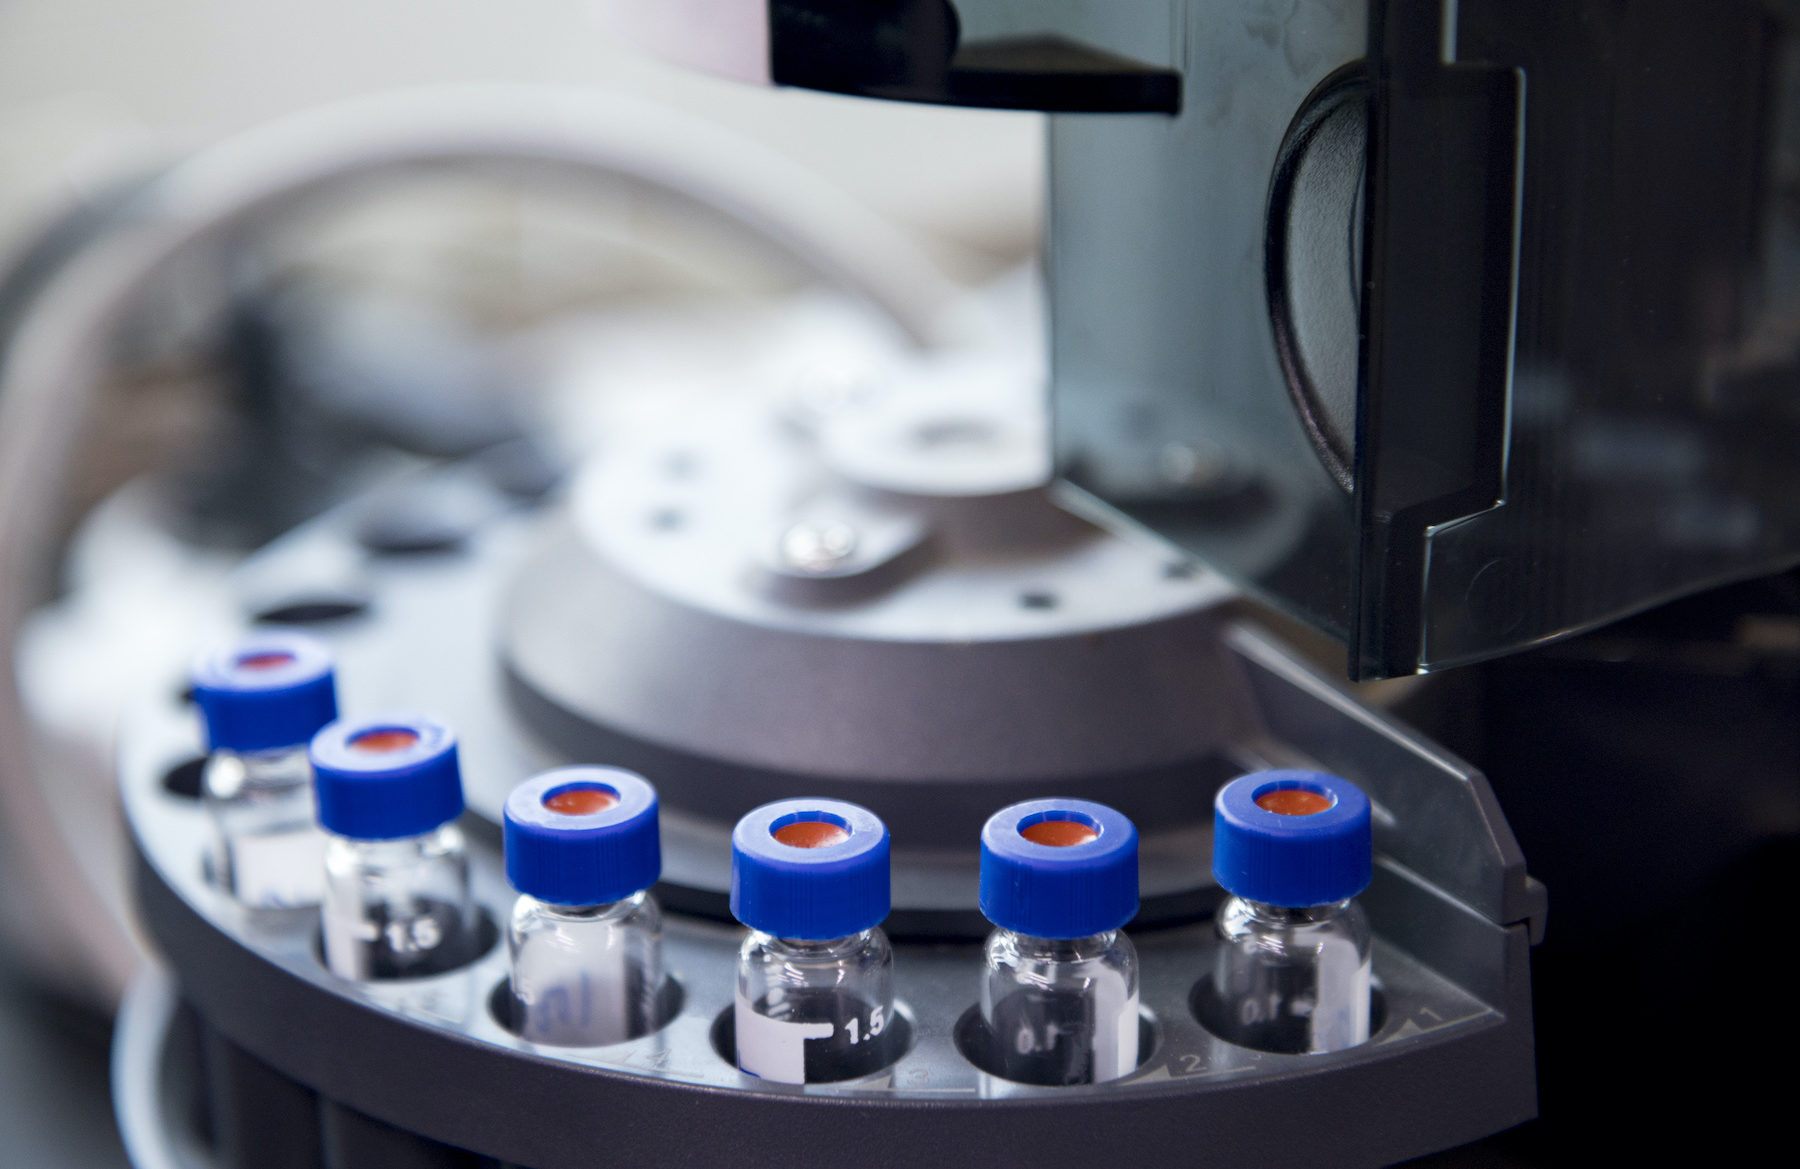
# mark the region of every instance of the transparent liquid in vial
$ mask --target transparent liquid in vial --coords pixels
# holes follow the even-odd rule
[[[658,1005],[664,979],[661,951],[661,915],[655,900],[645,891],[620,901],[596,906],[560,906],[523,895],[516,901],[508,931],[515,1027],[522,1037],[537,1043],[571,1046],[595,1046],[620,1042],[647,1034],[659,1025]]]
[[[1136,950],[1123,932],[1115,931],[1078,939],[1045,939],[998,928],[984,946],[985,968],[979,1008],[990,1039],[995,1068],[1004,1078],[1030,1084],[1067,1085],[1103,1082],[1129,1074],[1137,1068],[1139,1039],[1139,992]]]
[[[892,951],[882,930],[875,928],[845,938],[823,941],[781,939],[753,930],[741,947],[734,1016],[738,1067],[761,1078],[788,1083],[829,1082],[873,1074],[893,1061]]]
[[[474,957],[474,923],[469,895],[468,866],[461,830],[453,822],[421,836],[386,841],[366,841],[328,835],[325,857],[325,892],[322,914],[327,967],[340,976],[363,981],[415,977],[447,971]]]
[[[211,863],[215,882],[245,905],[267,908],[317,905],[322,897],[325,834],[317,827],[311,769],[304,746],[262,752],[244,753],[222,750],[210,754],[203,773],[202,799],[216,827]]]
[[[1216,925],[1221,944],[1216,960],[1209,1025],[1228,1040],[1265,1051],[1289,1053],[1323,1053],[1355,1046],[1369,1039],[1371,1015],[1371,931],[1361,906],[1353,900],[1300,909],[1278,907],[1232,897],[1221,906]]]

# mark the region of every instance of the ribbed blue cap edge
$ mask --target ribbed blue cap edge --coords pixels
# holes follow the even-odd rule
[[[1062,939],[1084,937],[1121,928],[1136,915],[1139,905],[1138,834],[1132,822],[1117,810],[1091,801],[1072,799],[1039,799],[1012,805],[990,816],[981,833],[980,904],[983,914],[998,927],[1033,936]],[[1038,844],[1021,836],[1021,829],[1045,820],[1074,820],[1097,830],[1100,835],[1085,843],[1068,846]]]
[[[270,631],[241,639],[234,645],[206,654],[196,662],[189,676],[195,701],[200,710],[209,749],[249,753],[303,747],[320,729],[338,716],[331,651],[315,638],[289,631]],[[289,660],[259,669],[245,664],[249,658],[281,656]]]
[[[1244,899],[1283,907],[1302,908],[1345,900],[1365,890],[1372,877],[1372,810],[1366,795],[1348,780],[1319,771],[1275,770],[1247,774],[1224,786],[1216,796],[1213,865],[1214,876],[1225,890]],[[1254,801],[1270,791],[1307,790],[1331,798],[1333,807],[1312,815],[1285,815],[1262,808]]]
[[[316,734],[308,750],[314,771],[319,823],[329,832],[354,839],[371,840],[397,839],[424,834],[458,817],[464,808],[456,740],[451,728],[434,718],[416,715],[398,715],[371,719],[339,720]],[[355,749],[350,743],[365,734],[383,730],[406,730],[419,737],[413,745],[396,751],[374,752]]]
[[[550,770],[521,783],[508,795],[503,814],[505,865],[508,878],[515,890],[542,901],[564,905],[596,905],[625,899],[653,885],[661,874],[658,798],[652,785],[641,776],[620,768],[578,766]],[[583,788],[608,790],[618,801],[614,806],[592,814],[570,815],[546,808],[545,799],[563,791]]]
[[[891,906],[889,834],[877,815],[858,805],[830,799],[789,799],[765,805],[740,818],[732,837],[731,913],[744,925],[779,937],[815,941],[846,937],[877,926],[887,917]],[[847,829],[850,838],[838,844],[808,849],[781,844],[772,835],[778,826],[796,820],[825,820]]]

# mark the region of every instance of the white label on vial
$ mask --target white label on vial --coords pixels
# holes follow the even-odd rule
[[[804,1044],[807,1039],[828,1039],[835,1033],[835,1025],[829,1022],[803,1023],[780,1021],[757,1012],[740,990],[735,999],[735,1037],[738,1067],[742,1070],[763,1079],[784,1083],[801,1084],[805,1082]]]
[[[1123,994],[1124,981],[1111,973],[1095,981],[1094,1082],[1103,1082],[1129,1074],[1137,1068],[1139,1037],[1139,998],[1136,992]]]
[[[319,904],[323,894],[325,837],[316,827],[288,831],[240,836],[230,841],[233,893],[245,905],[261,907],[303,906]]]
[[[1320,950],[1318,971],[1318,999],[1311,1013],[1312,1051],[1335,1051],[1365,1042],[1369,1038],[1371,995],[1371,968],[1347,938],[1332,938]]]
[[[322,908],[322,928],[326,965],[332,973],[347,979],[364,979],[370,974],[367,958],[368,945],[380,938],[380,928],[375,922],[364,919],[355,905],[343,905],[341,901],[327,900]]]

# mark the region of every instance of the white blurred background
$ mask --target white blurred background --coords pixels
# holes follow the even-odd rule
[[[1030,114],[937,109],[785,90],[756,89],[690,73],[648,59],[611,35],[607,0],[261,0],[252,4],[227,0],[8,0],[0,6],[0,215],[9,225],[71,184],[81,184],[133,152],[152,157],[186,150],[278,116],[346,97],[401,87],[474,82],[564,85],[639,97],[696,115],[756,140],[824,176],[904,229],[953,276],[975,280],[1033,254],[1041,215],[1044,138],[1041,118]]]
[[[0,0],[0,294],[54,227],[119,187],[306,111],[410,90],[425,104],[462,87],[545,87],[616,105],[615,119],[646,109],[707,130],[667,144],[672,153],[721,142],[719,181],[729,191],[736,159],[762,156],[794,191],[794,208],[836,206],[839,236],[863,217],[933,310],[979,301],[1022,353],[1037,345],[1035,261],[1043,209],[1044,123],[1038,115],[939,109],[744,86],[654,62],[612,34],[608,0]],[[241,424],[242,379],[221,328],[243,276],[214,251],[190,257],[159,278],[105,348],[106,365],[55,479],[0,480],[0,529],[28,512],[52,517],[33,557],[0,554],[0,644],[19,682],[0,718],[0,1119],[7,1165],[122,1166],[104,1084],[107,1012],[142,954],[129,922],[128,861],[111,795],[111,737],[124,708],[191,648],[223,601],[222,576],[265,535],[196,539],[169,484],[205,468]],[[790,348],[842,318],[844,295],[740,226],[622,182],[569,187],[426,173],[316,210],[248,248],[283,328],[329,304],[419,305],[522,364],[514,392],[543,418],[583,417],[555,399],[572,381],[548,371],[578,334],[612,346],[613,370],[640,371],[673,361],[716,372],[765,358],[760,335],[779,331]],[[0,343],[16,351],[32,337],[0,331]]]

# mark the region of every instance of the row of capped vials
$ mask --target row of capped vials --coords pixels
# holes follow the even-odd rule
[[[447,972],[479,956],[464,841],[456,822],[464,807],[455,736],[442,722],[421,716],[339,719],[330,653],[306,635],[268,632],[201,660],[191,679],[210,747],[201,790],[217,829],[208,865],[212,881],[248,907],[320,906],[325,964],[352,980],[406,979]],[[782,1083],[830,1082],[875,1073],[903,1053],[893,994],[893,952],[880,926],[890,910],[889,834],[876,814],[843,800],[789,799],[759,807],[739,820],[732,835],[731,913],[750,930],[739,951],[733,1023],[736,1065],[747,1074]],[[1127,816],[1091,800],[1041,799],[1010,805],[987,820],[980,837],[980,909],[996,928],[986,942],[979,988],[980,1062],[989,1072],[1017,1082],[1058,1085],[1105,1082],[1139,1066],[1138,956],[1123,928],[1138,912],[1138,834]],[[1229,896],[1215,917],[1220,943],[1195,995],[1203,1023],[1229,1041],[1274,1052],[1326,1052],[1366,1041],[1371,1019],[1370,931],[1355,898],[1371,880],[1370,802],[1352,783],[1320,772],[1266,771],[1243,776],[1222,788],[1215,803],[1214,872]],[[594,1047],[634,1039],[667,1023],[661,916],[651,890],[661,870],[657,792],[643,777],[615,767],[563,767],[524,781],[504,805],[505,870],[518,896],[507,926],[510,1027],[533,1044]]]

